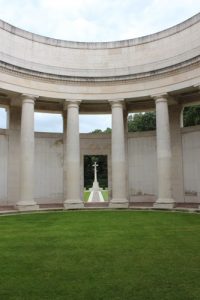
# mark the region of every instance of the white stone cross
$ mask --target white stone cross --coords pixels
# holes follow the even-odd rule
[[[98,164],[96,162],[92,165],[94,168],[94,180],[90,195],[88,201],[89,202],[104,202],[104,199],[100,189],[99,184],[97,180],[97,170]]]
[[[93,166],[94,168],[94,182],[97,182],[97,170],[98,164],[95,162]]]

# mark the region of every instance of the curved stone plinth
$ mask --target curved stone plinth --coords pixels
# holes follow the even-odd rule
[[[20,211],[35,211],[39,210],[39,204],[38,206],[36,202],[25,202],[21,201],[23,202],[18,202],[16,206],[17,210]]]
[[[159,199],[154,203],[153,207],[159,209],[173,209],[175,206],[175,201],[172,199]]]
[[[129,204],[127,199],[111,199],[111,201],[109,203],[109,208],[117,209],[120,208],[118,209],[122,208],[122,209],[124,208],[128,208]]]
[[[66,200],[64,203],[64,209],[69,210],[83,209],[84,207],[84,206],[83,202],[79,199],[76,200],[74,199],[70,200]]]

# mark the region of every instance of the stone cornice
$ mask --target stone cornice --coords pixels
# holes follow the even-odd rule
[[[178,33],[192,26],[200,21],[200,12],[192,17],[176,25],[169,28],[156,33],[145,36],[132,39],[118,41],[106,42],[94,42],[96,43],[88,42],[77,42],[61,40],[47,37],[32,33],[22,29],[16,27],[7,23],[0,19],[0,28],[14,35],[19,36],[25,39],[52,46],[69,48],[76,49],[89,49],[93,50],[100,49],[110,49],[128,47],[147,43],[155,41]]]
[[[51,82],[61,83],[65,82],[76,83],[102,83],[109,82],[111,83],[116,81],[121,82],[132,80],[142,80],[147,79],[149,80],[159,76],[169,76],[173,73],[182,71],[185,69],[189,69],[197,67],[200,65],[200,54],[198,56],[180,63],[172,65],[168,67],[163,68],[147,72],[132,74],[115,76],[99,77],[92,77],[70,76],[65,76],[57,74],[57,75],[49,73],[45,73],[32,70],[20,67],[1,61],[0,62],[0,71],[12,74],[16,76]]]

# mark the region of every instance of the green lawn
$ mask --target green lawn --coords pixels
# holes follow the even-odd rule
[[[84,202],[87,202],[89,198],[90,194],[90,191],[84,191]]]
[[[78,212],[43,213],[0,217],[0,299],[37,300],[55,300],[59,299],[68,300],[189,300],[200,300],[200,215],[179,213],[159,212],[111,211],[76,211]]]

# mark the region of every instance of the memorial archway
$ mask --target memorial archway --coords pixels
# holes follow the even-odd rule
[[[107,155],[85,155],[84,158],[84,201],[87,202],[87,201],[94,202],[99,202],[108,201],[109,196],[108,183],[108,160]],[[91,195],[91,192],[93,192],[92,187],[93,189],[98,188],[96,199],[95,200],[95,195]],[[97,185],[97,187],[94,186]]]

